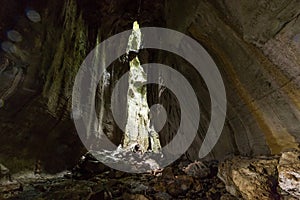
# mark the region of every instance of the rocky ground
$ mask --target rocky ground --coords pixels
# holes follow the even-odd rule
[[[218,175],[225,183],[227,191],[237,197],[245,199],[280,199],[295,200],[300,199],[300,152],[295,150],[296,151],[289,151],[285,152],[280,155],[272,156],[271,157],[263,156],[252,158],[240,157],[235,157],[224,162],[219,165],[219,171]]]
[[[140,200],[155,199],[159,200],[170,199],[220,199],[224,200],[239,199],[280,199],[295,200],[300,199],[300,153],[297,151],[289,151],[276,156],[268,157],[262,156],[253,158],[237,156],[218,164],[218,161],[202,162],[198,161],[191,163],[183,159],[162,170],[156,170],[148,173],[138,174],[131,174],[110,169],[99,162],[88,154],[83,158],[73,170],[54,175],[38,174],[35,175],[31,172],[13,175],[10,182],[3,174],[8,172],[2,168],[3,176],[0,188],[0,199],[86,199],[90,200],[97,199],[136,199]]]
[[[9,199],[138,199],[142,200],[151,199],[227,199],[235,199],[226,191],[225,186],[217,176],[217,162],[212,162],[208,163],[197,162],[190,164],[186,161],[177,162],[170,166],[162,170],[157,170],[150,173],[136,174],[131,174],[110,169],[104,166],[100,163],[86,156],[71,172],[64,172],[53,176],[41,174],[39,175],[34,175],[33,172],[20,175],[21,174],[12,176],[13,182],[7,181],[0,186],[0,198]]]

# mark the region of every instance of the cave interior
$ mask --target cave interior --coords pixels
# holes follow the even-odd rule
[[[0,199],[224,199],[300,199],[300,5],[297,0],[148,0],[43,0],[1,0],[0,12]],[[202,65],[200,72],[191,60]],[[168,43],[167,47],[156,48],[160,45]],[[147,84],[151,78],[158,81]],[[170,67],[166,74],[164,65]],[[199,51],[189,52],[197,47]]]

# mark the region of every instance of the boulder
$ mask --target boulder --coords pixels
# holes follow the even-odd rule
[[[278,172],[278,180],[280,188],[291,195],[299,199],[300,199],[300,152],[298,151],[294,151],[290,152],[283,152],[280,158],[278,168],[277,166]]]
[[[109,170],[109,168],[98,160],[90,153],[89,152],[82,156],[82,157],[78,163],[72,170],[72,175],[70,175],[74,178],[81,179],[89,178],[95,175],[100,174],[105,171]]]
[[[10,170],[2,164],[0,162],[0,180],[6,179],[7,180],[11,181],[11,179]]]
[[[7,175],[9,173],[9,169],[2,164],[0,162],[0,171],[1,175]]]
[[[237,197],[242,197],[245,199],[277,199],[279,195],[278,195],[276,190],[277,182],[277,168],[278,160],[273,157],[269,158],[265,157],[255,158],[251,158],[235,157],[220,164],[219,168],[218,177],[224,182],[226,186],[226,190],[233,195]]]
[[[204,163],[200,161],[196,161],[190,164],[182,170],[187,174],[187,175],[199,178],[205,178],[209,176],[211,172],[210,168]]]

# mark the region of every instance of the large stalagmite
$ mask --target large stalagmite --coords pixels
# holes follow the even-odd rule
[[[129,84],[127,95],[127,108],[128,116],[125,130],[125,134],[123,144],[123,148],[137,148],[143,152],[144,152],[150,149],[151,150],[156,153],[161,149],[158,134],[150,124],[149,113],[150,115],[150,110],[147,101],[147,92],[145,82],[146,84],[147,78],[146,74],[144,71],[137,56],[130,61]],[[130,35],[128,44],[127,53],[131,51],[138,52],[140,48],[141,44],[141,32],[138,23],[134,21],[132,34]]]

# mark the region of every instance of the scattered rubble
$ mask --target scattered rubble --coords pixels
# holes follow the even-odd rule
[[[123,172],[108,168],[98,161],[90,154],[86,154],[71,171],[51,176],[43,174],[35,174],[32,172],[26,175],[15,175],[13,178],[22,184],[22,190],[11,190],[8,186],[6,192],[0,192],[0,199],[82,199],[83,197],[90,200],[95,199],[138,199],[142,200],[151,199],[155,200],[166,199],[220,199],[222,195],[228,194],[222,181],[215,176],[214,177],[200,178],[196,176],[186,174],[183,170],[183,162],[178,161],[169,166],[164,169],[153,172],[137,174]]]
[[[289,151],[278,155],[266,157],[262,156],[252,158],[237,156],[227,160],[219,164],[218,173],[216,173],[216,168],[217,162],[213,161],[196,161],[192,163],[187,163],[180,160],[165,168],[154,172],[136,174],[123,172],[108,168],[100,162],[95,159],[91,154],[86,154],[70,172],[65,172],[55,175],[37,174],[31,173],[15,175],[12,176],[13,181],[2,182],[0,186],[0,199],[86,199],[90,200],[97,199],[138,199],[142,200],[193,199],[229,200],[240,199],[284,199],[295,200],[299,199],[299,192],[300,153],[297,151]],[[1,166],[1,175],[6,174],[8,169]]]

